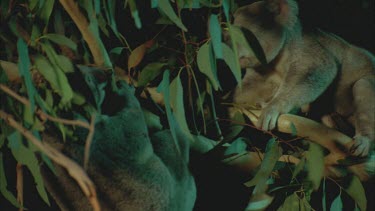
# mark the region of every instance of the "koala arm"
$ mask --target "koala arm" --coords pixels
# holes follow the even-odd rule
[[[374,146],[374,142],[375,136],[374,132],[375,122],[375,78],[374,74],[369,76],[361,79],[356,82],[353,87],[354,104],[355,110],[353,116],[355,129],[356,129],[354,138],[355,142],[351,151],[355,156],[366,156]]]
[[[323,54],[313,57],[316,54],[304,55],[298,56],[291,62],[287,68],[282,82],[278,90],[274,96],[266,106],[262,109],[262,113],[256,125],[264,130],[271,130],[275,128],[277,120],[280,114],[288,113],[294,108],[298,108],[315,100],[323,93],[332,82],[336,76],[337,72],[337,68],[335,62],[327,55]]]

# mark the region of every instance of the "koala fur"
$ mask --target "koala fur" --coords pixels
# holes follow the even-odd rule
[[[175,145],[169,130],[155,132],[150,138],[142,111],[129,85],[123,83],[117,94],[109,100],[115,104],[125,104],[120,110],[111,116],[100,115],[95,127],[95,131],[90,156],[88,174],[95,184],[102,210],[137,211],[151,210],[156,211],[170,211],[175,210],[188,211],[193,209],[196,196],[196,188],[194,180],[188,168],[189,154],[189,141],[182,134],[178,134],[178,146]],[[56,165],[56,175],[44,167],[43,174],[47,189],[62,210],[92,210],[89,202],[73,179],[67,174],[66,170]],[[82,163],[84,143],[68,143],[63,148],[63,152],[73,158],[79,163]],[[43,137],[44,141],[48,141],[48,137]]]
[[[375,57],[367,51],[355,46],[332,34],[317,30],[310,32],[303,31],[298,18],[298,4],[292,0],[264,0],[239,8],[234,15],[234,25],[241,27],[252,32],[263,49],[267,61],[266,65],[260,63],[253,53],[237,43],[241,67],[246,69],[241,88],[237,88],[234,92],[234,102],[238,104],[253,105],[258,105],[262,110],[257,126],[265,130],[274,129],[279,115],[313,102],[325,92],[330,85],[334,84],[334,91],[331,97],[333,101],[333,111],[346,118],[355,128],[355,144],[351,150],[354,156],[366,156],[374,145],[375,116]]]

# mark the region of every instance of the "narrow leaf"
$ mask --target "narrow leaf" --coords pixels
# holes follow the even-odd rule
[[[150,40],[142,44],[133,50],[130,55],[128,59],[128,70],[137,66],[142,60],[145,54],[147,49],[151,47],[154,43],[154,40]]]
[[[236,59],[236,55],[235,54],[230,47],[223,43],[221,43],[222,47],[224,60],[232,72],[237,82],[240,83],[241,81],[241,75],[242,77],[241,69],[239,63]]]
[[[186,33],[187,29],[179,18],[174,11],[169,0],[159,0],[158,2],[158,6],[161,11],[173,22],[180,28],[184,31],[185,31]]]
[[[264,159],[262,162],[259,170],[253,179],[245,183],[246,187],[250,187],[255,185],[254,194],[259,194],[264,193],[266,185],[266,182],[268,178],[271,174],[276,163],[280,157],[281,153],[279,149],[278,143],[275,138],[273,138],[268,142]]]
[[[212,14],[209,19],[209,31],[216,59],[223,59],[223,51],[221,43],[222,38],[221,35],[221,29],[218,17],[218,15],[214,14]]]
[[[44,186],[42,175],[41,176],[38,160],[35,155],[32,149],[25,147],[22,142],[22,137],[20,133],[19,132],[15,132],[9,136],[8,137],[9,142],[7,146],[11,149],[12,153],[16,160],[22,164],[27,166],[31,173],[34,179],[36,186],[36,188],[40,196],[43,200],[45,202],[49,205],[50,205],[47,193]]]
[[[307,163],[308,177],[309,181],[311,181],[313,186],[314,190],[317,190],[319,188],[321,180],[323,176],[324,166],[324,157],[322,148],[318,145],[314,143],[310,142],[310,146],[306,156]]]
[[[220,86],[219,83],[217,76],[216,69],[216,64],[211,47],[211,45],[209,41],[201,46],[197,54],[197,61],[198,67],[201,72],[207,76],[212,85],[215,90],[218,90]]]
[[[167,64],[163,63],[150,63],[143,68],[139,76],[138,83],[137,85],[140,87],[145,86],[163,72],[163,67]]]
[[[3,155],[0,151],[0,191],[1,193],[4,197],[6,199],[14,206],[18,208],[20,207],[20,205],[15,197],[7,188],[7,182],[5,173],[5,169],[3,163],[4,163],[3,159]]]
[[[365,191],[363,186],[360,180],[355,176],[353,176],[352,180],[347,188],[345,188],[345,191],[349,194],[347,195],[351,196],[359,207],[361,211],[366,211],[367,209],[367,200]]]
[[[62,97],[61,102],[61,103],[65,105],[66,103],[70,102],[73,97],[73,92],[66,76],[61,70],[60,68],[55,65],[52,65],[45,57],[38,55],[35,58],[35,64],[37,68],[37,69],[50,84],[54,91],[55,91]]]
[[[343,205],[342,200],[339,194],[333,201],[330,208],[330,211],[342,211],[343,209]]]
[[[35,102],[36,90],[33,84],[31,75],[30,70],[31,65],[29,56],[28,51],[28,47],[24,40],[20,38],[19,37],[17,44],[17,48],[19,56],[19,60],[18,67],[20,74],[23,77],[26,87],[30,103],[30,108],[33,113],[35,106]]]
[[[174,142],[176,146],[178,146],[177,131],[176,133],[177,127],[176,129],[176,124],[172,111],[170,103],[170,79],[169,81],[170,74],[169,70],[165,70],[163,75],[163,79],[159,85],[157,89],[157,91],[163,94],[165,104],[165,108],[169,125]],[[179,148],[176,149],[179,150]]]
[[[171,108],[173,109],[173,113],[176,120],[180,128],[185,135],[186,136],[191,140],[192,140],[191,134],[188,127],[186,120],[184,104],[183,97],[184,96],[183,89],[180,77],[179,78],[179,75],[171,82],[170,87],[170,100]]]
[[[68,38],[63,35],[59,34],[54,34],[50,33],[52,34],[46,34],[41,37],[49,40],[59,45],[63,45],[68,47],[75,51],[76,49],[77,51],[77,44],[72,41],[72,40]]]
[[[294,192],[293,194],[287,197],[281,207],[278,208],[277,211],[299,211],[300,209],[300,199]]]
[[[53,10],[55,0],[45,0],[47,1],[42,1],[44,2],[43,7],[43,8],[38,11],[40,11],[40,15],[39,15],[40,17],[44,22],[46,24],[48,23]]]
[[[142,26],[138,11],[135,3],[135,0],[129,0],[128,2],[129,4],[133,19],[134,19],[135,24],[138,29],[140,29]]]

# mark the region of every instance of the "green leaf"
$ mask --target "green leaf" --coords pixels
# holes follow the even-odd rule
[[[64,73],[73,73],[74,71],[74,66],[70,59],[63,55],[56,55],[57,59],[58,65],[59,66],[61,70],[63,70]]]
[[[296,178],[296,177],[304,168],[306,161],[305,157],[304,159],[303,157],[298,164],[297,163],[296,167],[293,172],[292,178]]]
[[[255,194],[264,193],[266,186],[266,182],[268,178],[271,174],[276,163],[280,157],[281,153],[279,149],[278,143],[275,138],[271,138],[268,142],[264,159],[262,162],[259,170],[253,179],[245,183],[246,187],[250,187],[255,185],[255,188],[253,192]]]
[[[348,187],[344,189],[348,194],[348,195],[352,197],[361,210],[362,211],[366,211],[367,209],[367,200],[365,191],[363,186],[361,182],[358,178],[357,176],[353,176],[353,177]]]
[[[227,134],[225,138],[225,140],[232,140],[243,130],[244,126],[243,124],[245,123],[245,118],[244,118],[242,113],[240,112],[235,112],[234,116],[231,119],[231,124],[228,128],[229,132]]]
[[[228,22],[230,19],[229,13],[230,9],[230,0],[223,0],[222,3],[224,13],[227,20]]]
[[[159,75],[161,74],[164,69],[162,68],[167,65],[164,63],[150,63],[143,68],[139,76],[138,83],[138,87],[142,87],[145,86]]]
[[[142,26],[138,11],[134,0],[129,0],[128,2],[129,4],[133,19],[134,19],[135,24],[138,29],[140,29]]]
[[[120,55],[125,48],[123,47],[117,47],[113,48],[111,51],[110,49],[110,54],[113,54]]]
[[[72,41],[72,40],[68,38],[63,35],[59,34],[55,34],[51,33],[50,34],[46,34],[41,37],[49,40],[59,45],[63,45],[68,47],[75,51],[77,50],[77,44]]]
[[[40,11],[39,17],[40,15],[40,17],[44,22],[46,24],[48,23],[53,10],[55,0],[45,0],[42,9],[38,10]]]
[[[30,103],[30,108],[33,114],[34,111],[35,105],[35,97],[37,94],[36,90],[33,84],[32,77],[30,71],[31,64],[28,52],[28,47],[24,40],[20,38],[19,37],[17,44],[17,48],[19,56],[18,70],[19,70],[21,76],[23,77]]]
[[[238,60],[236,60],[236,55],[232,50],[230,47],[223,43],[221,43],[222,47],[224,60],[232,72],[237,82],[240,83],[242,78],[241,77],[242,75],[240,66]]]
[[[324,156],[322,148],[318,145],[314,143],[310,142],[310,146],[306,156],[307,164],[308,178],[312,183],[313,189],[316,190],[319,188],[321,180],[323,176],[324,168]]]
[[[36,184],[36,188],[40,196],[43,199],[44,203],[45,201],[49,206],[50,204],[47,193],[44,186],[42,175],[41,176],[38,160],[35,155],[33,150],[29,148],[24,146],[22,142],[22,137],[20,133],[18,132],[14,132],[14,133],[7,137],[9,141],[8,146],[11,150],[12,153],[16,160],[22,164],[27,166],[31,173],[33,177]]]
[[[62,97],[61,102],[61,103],[65,104],[69,102],[70,102],[73,97],[73,92],[66,76],[61,70],[60,68],[56,66],[51,64],[45,57],[38,55],[34,59],[37,69],[50,84],[54,91],[55,91]]]
[[[158,0],[151,0],[151,8],[157,8],[158,6]]]
[[[180,28],[184,31],[185,31],[186,33],[187,29],[179,18],[174,11],[169,0],[158,0],[158,8],[173,22]]]
[[[154,43],[153,39],[148,41],[140,45],[133,50],[129,56],[128,61],[128,70],[137,66],[142,60],[148,48],[149,49]]]
[[[294,124],[291,122],[290,124],[291,132],[292,137],[293,136],[297,136],[297,130]]]
[[[270,205],[274,198],[266,194],[262,194],[262,195],[255,196],[255,197],[253,196],[250,201],[248,205],[245,210],[247,211],[251,211],[264,210]]]
[[[300,198],[296,195],[298,194],[293,193],[293,194],[287,197],[281,207],[278,208],[277,211],[299,211],[300,209]]]
[[[20,205],[15,197],[7,188],[7,183],[4,166],[3,163],[4,163],[3,159],[3,155],[0,151],[0,191],[1,193],[4,197],[6,199],[14,206],[18,208],[20,207]]]
[[[105,4],[104,5],[104,9],[107,20],[107,21],[109,24],[109,25],[116,36],[117,38],[121,40],[122,36],[119,32],[118,30],[117,23],[115,17],[116,5],[116,1],[108,0],[107,0]],[[101,38],[99,37],[98,37],[99,39]]]
[[[225,150],[224,155],[226,156],[230,155],[239,154],[247,151],[246,150],[247,145],[243,138],[237,138],[236,140],[231,143],[229,147]]]
[[[167,112],[167,117],[169,125],[174,142],[175,145],[178,146],[177,131],[176,124],[172,111],[170,103],[170,82],[169,80],[170,74],[169,70],[165,70],[163,75],[163,79],[159,85],[157,89],[158,92],[163,94],[165,106],[166,114]],[[176,149],[179,151],[179,148]]]
[[[216,58],[219,59],[223,59],[223,51],[221,41],[222,39],[221,34],[221,29],[218,17],[218,15],[212,14],[211,15],[209,19],[209,31],[214,52]]]
[[[333,201],[330,208],[330,211],[342,211],[343,209],[343,205],[340,195],[338,195]]]
[[[170,87],[170,100],[171,108],[172,108],[175,119],[183,133],[191,140],[192,140],[191,134],[188,127],[185,114],[184,102],[183,98],[184,94],[182,85],[181,80],[179,75],[177,75],[177,77],[171,82]]]
[[[218,90],[220,86],[219,83],[217,76],[216,67],[216,62],[213,56],[213,54],[210,42],[206,42],[208,43],[203,44],[198,51],[197,56],[197,61],[198,67],[201,72],[207,76],[212,85],[215,90]]]

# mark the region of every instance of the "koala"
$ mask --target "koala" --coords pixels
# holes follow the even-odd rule
[[[345,118],[355,128],[355,143],[350,151],[355,156],[366,156],[374,146],[375,114],[375,58],[370,52],[350,44],[339,37],[318,29],[307,32],[303,31],[298,16],[298,4],[292,0],[263,0],[238,8],[234,14],[234,25],[249,31],[255,36],[263,50],[266,62],[261,63],[255,55],[243,45],[236,43],[241,67],[246,68],[241,87],[237,87],[234,91],[233,98],[235,104],[256,105],[263,109],[256,126],[264,130],[271,130],[275,128],[279,115],[287,113],[296,108],[300,108],[313,102],[327,91],[328,87],[334,86],[331,98],[333,102],[333,110]]]
[[[177,145],[172,139],[170,130],[162,130],[149,135],[141,108],[130,86],[123,82],[117,93],[110,97],[106,96],[106,101],[111,101],[113,106],[121,104],[120,109],[110,115],[102,115],[98,116],[99,121],[95,124],[95,132],[91,149],[89,165],[87,172],[95,184],[98,197],[102,210],[122,210],[141,211],[147,210],[164,211],[175,210],[188,211],[193,209],[196,196],[196,188],[194,180],[188,168],[190,141],[181,133],[177,133]],[[54,174],[48,168],[44,167],[42,172],[47,189],[61,210],[92,210],[88,201],[74,180],[67,174],[66,170],[56,165]],[[64,153],[81,164],[83,159],[84,143],[79,141],[66,143],[60,148]],[[42,140],[53,144],[52,138],[46,134]]]

